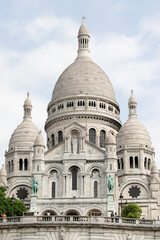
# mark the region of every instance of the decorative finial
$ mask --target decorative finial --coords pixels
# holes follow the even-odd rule
[[[82,18],[83,22],[85,22],[86,17],[84,15]]]
[[[27,97],[29,97],[29,92],[27,92]]]
[[[133,95],[133,88],[131,91],[131,95]]]

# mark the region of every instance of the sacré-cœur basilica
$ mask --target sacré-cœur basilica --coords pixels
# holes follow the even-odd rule
[[[10,139],[8,149],[5,153],[5,163],[0,172],[0,186],[7,186],[7,196],[11,197],[14,193],[15,197],[23,201],[31,212],[39,212],[39,215],[45,215],[49,212],[51,216],[53,215],[57,216],[61,214],[69,216],[110,216],[112,211],[121,214],[121,204],[130,203],[137,203],[142,209],[142,218],[147,219],[159,219],[160,207],[160,195],[159,191],[160,183],[159,171],[155,163],[154,155],[154,151],[148,131],[138,119],[136,112],[138,106],[132,90],[128,103],[129,118],[122,126],[120,119],[120,108],[116,100],[114,91],[111,82],[103,70],[91,60],[89,48],[90,36],[84,20],[78,32],[78,52],[77,57],[74,62],[63,71],[55,85],[52,96],[47,109],[48,115],[45,125],[45,129],[47,137],[47,146],[45,146],[42,134],[32,121],[32,103],[29,94],[28,94],[23,106],[24,110],[24,117],[22,122],[14,131]],[[36,194],[33,194],[31,176],[35,178],[38,182],[38,190]]]

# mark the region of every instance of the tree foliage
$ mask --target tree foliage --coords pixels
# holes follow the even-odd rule
[[[127,218],[135,218],[139,219],[140,218],[142,213],[142,209],[136,204],[129,204],[125,206],[124,206],[122,210],[122,217]]]
[[[6,198],[5,194],[6,188],[4,187],[0,187],[0,216],[5,213],[7,216],[8,217],[12,216],[12,205],[13,207],[13,215],[16,216],[22,216],[24,211],[25,213],[27,210],[24,204],[24,203],[17,199],[15,199],[12,203],[12,199],[10,198]]]

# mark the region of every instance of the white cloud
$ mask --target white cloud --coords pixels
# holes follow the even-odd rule
[[[32,41],[36,43],[37,44],[46,39],[52,38],[62,40],[62,41],[67,40],[65,41],[72,39],[73,37],[77,32],[78,26],[76,22],[75,22],[70,18],[59,18],[46,15],[48,16],[37,17],[28,22],[23,22],[21,23],[15,20],[11,22],[13,23],[7,24],[0,24],[7,28],[10,35],[15,36],[21,36],[24,42],[25,41]]]

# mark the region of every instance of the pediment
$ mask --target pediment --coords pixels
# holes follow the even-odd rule
[[[50,159],[48,160],[57,159],[63,158],[64,150],[65,145],[64,147],[64,141],[56,145],[51,149],[45,152],[45,160]]]
[[[64,128],[65,132],[65,136],[67,137],[70,133],[71,131],[76,130],[80,132],[81,136],[84,135],[85,135],[85,133],[86,129],[83,125],[79,124],[75,119],[74,122],[73,122]]]
[[[89,158],[98,159],[96,158],[100,159],[104,159],[105,155],[105,150],[104,150],[90,142],[86,140],[85,143],[85,148],[86,156],[87,160]]]

